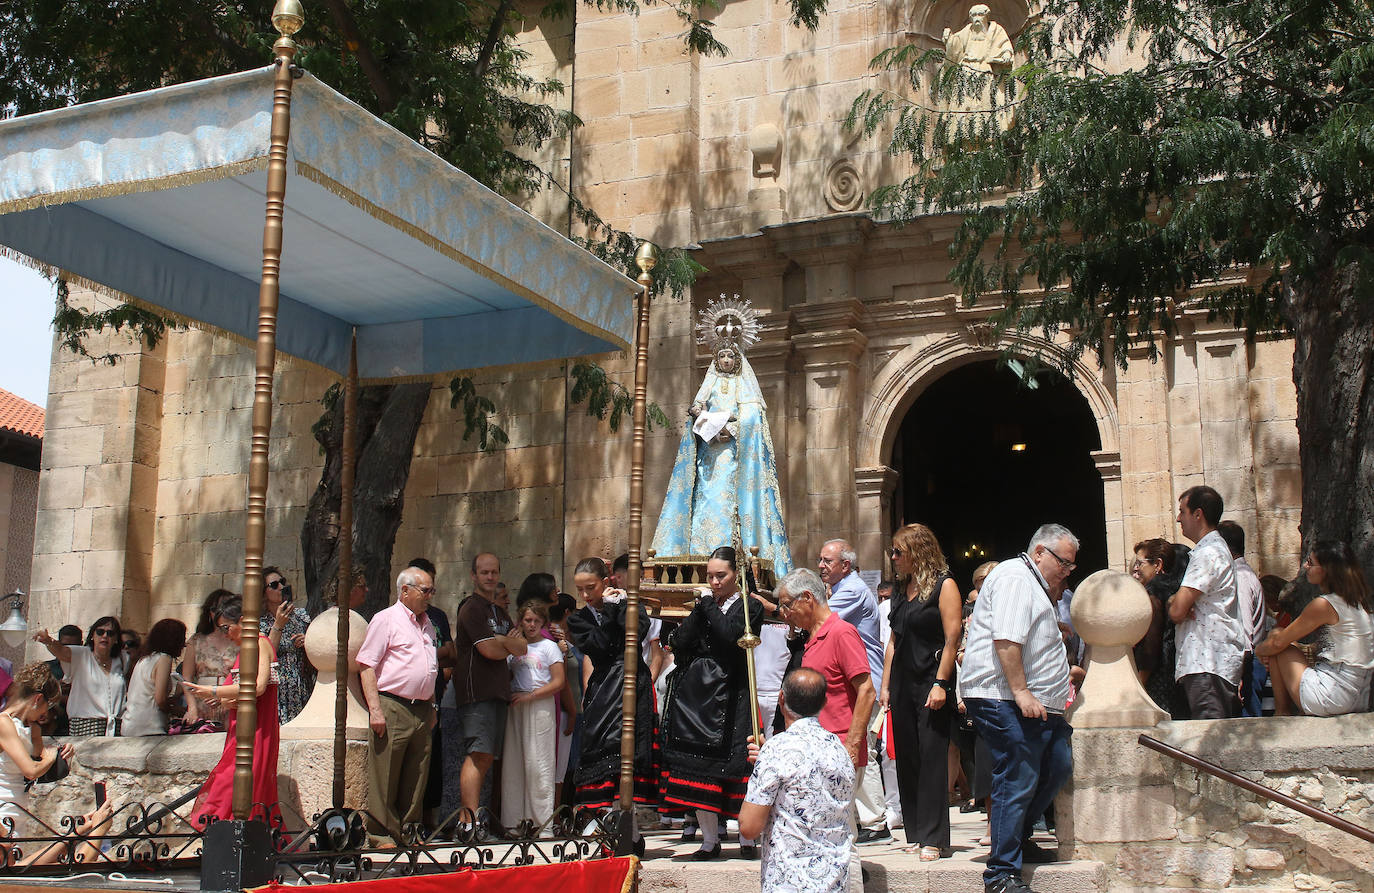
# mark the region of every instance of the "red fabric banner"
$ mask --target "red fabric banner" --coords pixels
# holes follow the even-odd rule
[[[358,881],[335,884],[316,884],[301,888],[273,884],[253,889],[255,893],[282,893],[289,889],[309,890],[313,893],[501,893],[529,889],[547,889],[567,893],[631,893],[635,888],[639,860],[633,856],[477,870],[466,868],[448,873]]]

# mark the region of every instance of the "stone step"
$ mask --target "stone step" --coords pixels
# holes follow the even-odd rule
[[[918,855],[902,852],[903,840],[860,846],[860,856],[868,875],[864,893],[983,893],[982,875],[987,848],[975,843],[983,828],[979,818],[960,817],[953,823],[953,856],[930,863],[920,862]],[[722,858],[704,863],[690,860],[699,843],[681,843],[674,832],[648,832],[646,837],[646,856],[641,869],[640,893],[752,893],[760,888],[760,863],[740,859],[734,834],[722,845]],[[1109,889],[1105,864],[1093,861],[1070,861],[1027,867],[1024,876],[1037,893],[1105,893]],[[1038,842],[1047,849],[1054,849],[1053,839],[1041,836]]]
[[[709,863],[680,862],[667,859],[651,859],[642,864],[640,893],[751,893],[760,889],[759,863],[731,860]],[[958,862],[913,865],[895,864],[880,857],[863,861],[870,875],[864,886],[865,893],[983,893],[982,866]],[[1106,866],[1101,862],[1074,861],[1029,867],[1024,877],[1037,893],[1105,893],[1108,889]]]

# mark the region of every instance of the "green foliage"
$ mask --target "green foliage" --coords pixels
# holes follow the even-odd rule
[[[73,353],[90,358],[93,363],[117,364],[119,357],[112,353],[97,355],[90,352],[85,339],[92,334],[98,334],[108,328],[119,333],[127,328],[131,335],[151,349],[156,347],[168,329],[177,327],[176,321],[131,304],[123,303],[106,310],[91,311],[71,303],[67,280],[58,278],[56,290],[56,306],[53,325],[60,344]]]
[[[607,420],[612,431],[618,431],[622,418],[633,415],[633,397],[623,385],[608,376],[604,369],[597,364],[581,362],[573,365],[570,371],[574,382],[570,396],[571,402],[575,405],[587,402],[587,413],[601,420]],[[670,421],[656,402],[648,402],[646,409],[647,430],[652,431],[656,425],[660,427],[669,427]]]
[[[912,161],[914,174],[874,191],[877,213],[898,222],[931,213],[956,212],[965,216],[952,245],[952,275],[968,304],[989,298],[1006,302],[994,320],[999,327],[1049,336],[1066,329],[1072,337],[1071,358],[1087,350],[1123,365],[1136,347],[1153,355],[1158,333],[1170,334],[1179,303],[1192,300],[1252,335],[1292,325],[1294,296],[1334,265],[1360,264],[1368,274],[1374,189],[1374,9],[1353,0],[1198,0],[1049,0],[1016,40],[1018,66],[989,76],[943,63],[943,51],[905,47],[884,52],[872,63],[894,87],[867,91],[853,105],[848,122],[870,134],[886,129],[889,152]],[[994,111],[959,112],[957,97],[992,88]],[[1107,71],[1134,55],[1129,71]]]
[[[507,444],[509,440],[507,432],[490,419],[496,411],[496,407],[490,399],[478,393],[472,379],[463,375],[450,380],[450,407],[455,408],[461,403],[463,407],[465,428],[462,439],[467,442],[475,431],[478,436],[478,446],[481,451],[494,450]]]

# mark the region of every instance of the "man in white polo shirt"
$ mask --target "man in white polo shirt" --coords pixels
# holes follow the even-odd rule
[[[1178,521],[1184,536],[1195,542],[1179,591],[1169,599],[1168,614],[1176,626],[1176,679],[1188,702],[1191,719],[1217,719],[1241,716],[1239,689],[1245,652],[1250,647],[1241,618],[1233,560],[1229,546],[1217,530],[1224,507],[1221,495],[1210,486],[1194,486],[1180,495]]]
[[[1069,667],[1056,611],[1048,592],[1061,585],[1075,567],[1079,541],[1066,527],[1048,523],[1035,532],[1027,551],[1016,558],[1003,561],[986,577],[969,621],[963,667],[958,681],[959,693],[993,758],[990,824],[991,848],[984,875],[985,893],[1020,893],[1030,890],[1021,877],[1022,863],[1055,861],[1055,856],[1027,840],[1035,819],[1045,812],[1071,772],[1070,728],[1063,716],[1070,693]]]

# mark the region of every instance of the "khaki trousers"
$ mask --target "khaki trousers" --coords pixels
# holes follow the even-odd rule
[[[388,835],[400,842],[402,826],[422,821],[432,736],[431,731],[434,715],[432,703],[407,704],[382,694],[379,699],[387,725],[386,736],[378,736],[375,731],[369,730],[368,790],[367,809],[369,814],[368,831],[375,836]]]

